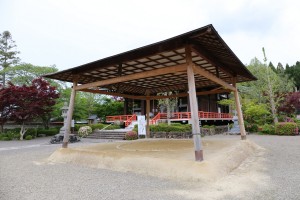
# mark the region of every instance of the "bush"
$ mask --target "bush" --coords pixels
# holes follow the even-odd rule
[[[25,138],[25,140],[31,140],[33,137],[31,135],[27,135]]]
[[[37,129],[30,128],[28,129],[27,130],[25,134],[24,137],[25,139],[27,135],[28,137],[29,135],[33,137],[31,138],[36,138],[37,136]]]
[[[80,129],[78,131],[78,135],[81,137],[85,137],[92,133],[92,128],[89,126],[82,126],[84,127],[80,127]]]
[[[265,134],[274,135],[275,133],[275,127],[274,126],[269,124],[266,124],[262,126],[262,128],[261,132]]]
[[[1,140],[6,141],[12,140],[10,138],[6,137],[2,137]]]
[[[191,125],[187,124],[182,124],[176,123],[168,125],[168,124],[165,123],[161,123],[157,125],[150,125],[150,131],[153,132],[191,132]]]
[[[0,140],[4,140],[9,141],[7,140],[19,139],[20,135],[19,132],[15,132],[12,128],[11,130],[6,130],[6,132],[1,134],[0,135]]]
[[[75,131],[79,131],[80,128],[88,125],[84,124],[75,124],[74,129]]]
[[[257,132],[258,130],[258,126],[255,124],[245,123],[245,128],[247,132]]]
[[[133,131],[130,131],[125,134],[125,139],[128,140],[134,140],[138,139],[138,135],[137,132]]]
[[[56,128],[52,128],[50,129],[38,129],[37,131],[37,135],[43,135],[41,134],[48,136],[53,136],[59,133],[59,132]]]
[[[278,135],[294,135],[298,134],[298,128],[296,123],[292,122],[280,122],[275,125],[275,133]]]
[[[98,130],[100,130],[104,128],[106,126],[103,124],[93,124],[89,126],[93,129],[92,130],[100,129]]]
[[[113,124],[111,125],[106,127],[105,130],[109,130],[120,129],[121,128],[120,125],[117,125]]]

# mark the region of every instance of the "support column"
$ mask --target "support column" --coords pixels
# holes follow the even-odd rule
[[[150,138],[150,100],[148,97],[146,100],[146,123],[147,121],[146,128],[146,134],[147,138]]]
[[[192,61],[191,50],[189,46],[186,46],[185,51],[186,57],[186,61],[188,65],[187,70],[188,85],[189,91],[189,98],[191,114],[191,119],[193,138],[194,142],[195,156],[195,160],[198,161],[202,161],[203,159],[203,153],[202,146],[200,129],[199,124],[198,108],[198,104],[196,95],[196,91],[194,73],[192,65]]]
[[[69,105],[69,107],[67,115],[66,125],[65,130],[64,137],[62,145],[62,148],[67,148],[68,146],[69,137],[71,124],[74,108],[75,99],[76,93],[75,87],[77,86],[77,80],[74,80],[73,83]]]
[[[235,87],[234,96],[235,98],[236,108],[238,116],[238,120],[241,134],[241,138],[242,140],[246,140],[246,133],[244,124],[243,115],[242,113],[240,101],[238,91],[236,85],[236,76],[233,81],[233,86]]]

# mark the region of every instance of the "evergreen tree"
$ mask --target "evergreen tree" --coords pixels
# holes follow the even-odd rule
[[[5,31],[1,34],[0,35],[0,66],[2,67],[2,71],[0,71],[2,74],[2,83],[5,87],[6,79],[5,81],[5,76],[6,74],[4,70],[11,66],[12,65],[18,63],[20,59],[16,55],[20,53],[19,52],[14,50],[16,46],[15,42],[16,41],[12,40],[12,37],[9,31]]]

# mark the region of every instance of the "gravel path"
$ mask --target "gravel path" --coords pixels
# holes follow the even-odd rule
[[[7,200],[16,199],[20,200],[35,199],[62,199],[66,200],[81,199],[125,199],[164,199],[162,200],[204,199],[300,199],[300,195],[299,191],[300,187],[300,136],[290,137],[267,136],[251,135],[248,138],[264,148],[255,156],[249,158],[238,168],[222,179],[214,183],[193,183],[179,182],[130,173],[124,173],[101,169],[94,169],[68,164],[57,164],[53,165],[43,163],[43,160],[49,156],[52,152],[60,146],[59,144],[53,145],[48,145],[49,138],[21,142],[17,141],[5,142],[0,142],[0,199]],[[79,143],[70,144],[76,146],[108,141],[93,140],[85,140]],[[239,136],[212,136],[212,138],[236,139]]]

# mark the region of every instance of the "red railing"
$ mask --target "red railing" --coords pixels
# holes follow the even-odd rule
[[[199,111],[198,114],[199,118],[202,119],[218,119],[233,118],[231,117],[233,116],[228,113],[223,113],[209,112]],[[137,120],[137,116],[135,114],[133,115],[125,115],[111,116],[107,116],[106,119],[107,122],[122,121],[124,121],[126,127],[131,124],[132,121],[136,121]],[[187,120],[191,119],[191,112],[172,112],[171,115],[170,119],[173,120]],[[158,113],[157,115],[150,120],[150,124],[156,124],[158,120],[165,119],[167,119],[167,113]]]
[[[126,127],[127,126],[133,121],[136,121],[137,120],[137,116],[135,114],[133,115],[126,115],[110,116],[106,116],[106,122],[122,121],[124,121]]]
[[[223,118],[221,119],[228,118],[232,118],[232,116],[228,113],[223,113],[207,112],[199,111],[198,114],[199,118],[202,119],[214,119]],[[170,119],[175,120],[173,119],[183,120],[187,120],[191,118],[191,112],[173,112],[175,113],[171,113],[171,115]],[[163,119],[167,119],[167,113],[158,113],[151,121],[150,119],[150,124],[156,124],[157,120]]]

